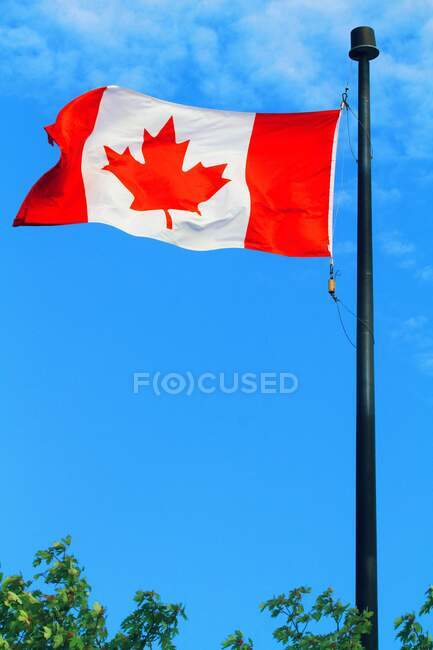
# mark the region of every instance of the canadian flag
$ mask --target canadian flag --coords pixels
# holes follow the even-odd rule
[[[292,256],[329,256],[332,248],[332,203],[339,110],[288,114],[265,114],[204,109],[166,102],[116,86],[110,86],[90,91],[73,100],[61,110],[54,124],[46,128],[51,143],[56,141],[61,151],[60,161],[33,186],[18,213],[13,225],[52,225],[93,222],[111,225],[137,236],[144,236],[196,250],[231,248],[249,248]]]

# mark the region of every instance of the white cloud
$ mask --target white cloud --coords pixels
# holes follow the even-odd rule
[[[401,197],[401,191],[397,188],[386,188],[378,186],[374,188],[374,193],[376,198],[380,201],[384,203],[388,203],[398,201]]]
[[[381,244],[382,251],[387,255],[395,257],[404,257],[415,252],[415,246],[413,243],[403,240],[399,232],[393,231],[394,232],[383,233],[378,237]]]
[[[346,240],[348,241],[344,241],[338,242],[336,243],[334,248],[335,250],[335,254],[352,255],[356,253],[356,243],[350,240]]]
[[[353,196],[346,190],[343,189],[339,190],[335,190],[334,199],[334,204],[336,207],[338,210],[340,207],[349,205],[353,203]]]
[[[433,350],[422,354],[418,356],[418,362],[420,370],[429,376],[433,376]]]
[[[414,269],[416,266],[416,260],[412,258],[408,257],[410,258],[404,258],[399,260],[398,264],[399,268],[404,269]]]
[[[418,315],[409,318],[403,322],[399,328],[392,333],[395,338],[403,338],[412,337],[414,333],[418,332],[423,329],[428,322],[428,318],[423,315]]]
[[[415,278],[424,282],[433,282],[433,265],[419,266],[416,257],[416,246],[412,242],[408,241],[397,231],[391,232],[383,233],[378,237],[382,252],[386,255],[395,259],[397,266],[403,269],[412,271]]]
[[[376,138],[380,140],[381,155],[432,156],[429,134],[433,134],[433,94],[424,92],[430,83],[433,60],[431,1],[385,0],[378,5],[374,0],[366,0],[362,6],[337,0],[173,0],[92,0],[38,0],[22,3],[6,0],[3,6],[3,26],[0,36],[1,73],[11,92],[25,92],[41,98],[67,88],[71,96],[96,84],[116,83],[133,86],[138,90],[180,101],[192,90],[198,103],[243,110],[306,110],[336,106],[346,82],[355,87],[356,65],[347,57],[350,29],[359,24],[374,24],[382,54],[374,65],[373,100],[381,109],[375,112]],[[392,188],[377,190],[379,200],[398,200],[399,190]],[[405,62],[397,60],[403,41],[405,45]],[[404,105],[404,112],[395,109]]]
[[[412,357],[419,370],[425,374],[433,375],[433,338],[429,319],[423,315],[419,315],[408,318],[397,329],[392,332],[393,338],[408,345],[412,350]]]
[[[288,110],[320,108],[337,105],[346,81],[354,82],[355,64],[347,58],[350,28],[358,24],[374,24],[383,53],[374,66],[375,100],[381,106],[375,118],[379,127],[396,126],[395,103],[416,108],[422,99],[423,110],[406,111],[401,120],[405,128],[395,129],[388,145],[392,150],[395,140],[403,142],[407,152],[417,156],[430,153],[421,136],[433,114],[433,98],[423,92],[430,79],[432,59],[432,26],[430,2],[385,1],[380,3],[368,0],[362,6],[337,0],[189,0],[104,0],[36,0],[24,4],[6,0],[3,9],[3,29],[0,41],[0,53],[9,65],[1,70],[18,91],[39,95],[42,84],[46,92],[69,87],[71,95],[96,83],[134,83],[137,89],[175,99],[183,98],[185,85],[193,86],[199,102],[217,103],[228,108],[271,109],[272,105],[284,103]],[[406,45],[406,63],[400,63],[392,54],[400,51],[402,40]],[[382,139],[387,137],[381,127]]]
[[[424,281],[433,281],[433,266],[428,265],[421,268],[417,271],[416,276],[420,279]]]

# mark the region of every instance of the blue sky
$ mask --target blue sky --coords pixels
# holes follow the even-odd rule
[[[362,11],[354,3],[240,0],[89,2],[4,2],[0,34],[3,205],[1,321],[3,420],[0,481],[2,524],[0,554],[4,571],[30,570],[32,552],[68,532],[94,586],[93,596],[108,606],[112,629],[129,611],[136,588],[156,588],[165,599],[185,602],[189,616],[178,643],[180,650],[217,647],[226,634],[239,627],[256,639],[258,649],[269,647],[270,623],[257,611],[261,600],[300,584],[310,584],[316,592],[332,584],[342,599],[354,600],[354,351],[345,339],[327,292],[327,260],[301,260],[242,250],[194,253],[97,225],[11,229],[12,219],[31,184],[58,159],[58,151],[49,147],[42,126],[51,123],[64,102],[96,85],[119,84],[172,101],[234,110],[293,111],[336,107],[346,84],[350,86],[349,100],[356,109],[356,65],[347,58],[350,28],[364,23],[374,26],[382,56],[372,63],[374,182],[379,566],[382,647],[392,648],[392,621],[399,612],[416,607],[432,578],[433,521],[432,516],[433,307],[433,229],[431,213],[433,110],[433,25],[431,1],[364,2]],[[177,372],[290,371],[299,377],[299,390],[293,395],[231,395],[153,396],[149,390],[133,394],[133,372]],[[342,121],[336,181],[336,258],[339,297],[353,309],[355,299],[355,163],[349,151],[346,123]],[[354,318],[343,312],[347,329],[354,333]],[[351,138],[356,142],[356,124],[350,120]]]

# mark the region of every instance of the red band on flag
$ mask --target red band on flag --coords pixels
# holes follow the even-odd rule
[[[312,113],[284,114],[257,114],[254,122],[247,159],[246,176],[251,198],[251,212],[245,239],[245,247],[291,256],[305,257],[314,256],[329,256],[329,235],[328,222],[332,197],[331,176],[333,170],[332,155],[340,110],[331,110]]]
[[[88,92],[73,100],[61,110],[54,124],[46,128],[50,141],[54,141],[59,145],[61,152],[61,157],[58,163],[38,180],[26,197],[14,221],[14,226],[27,225],[57,225],[71,223],[87,222],[87,208],[85,192],[81,168],[83,148],[88,137],[93,130],[98,113],[99,107],[105,87]]]

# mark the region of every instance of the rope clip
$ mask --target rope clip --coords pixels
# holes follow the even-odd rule
[[[341,109],[347,108],[346,109],[347,111],[349,107],[347,99],[348,100],[349,87],[346,87],[342,95]]]
[[[336,282],[334,272],[334,265],[332,261],[330,264],[330,273],[328,281],[328,292],[333,299],[336,300],[336,294],[335,296],[336,288]]]

